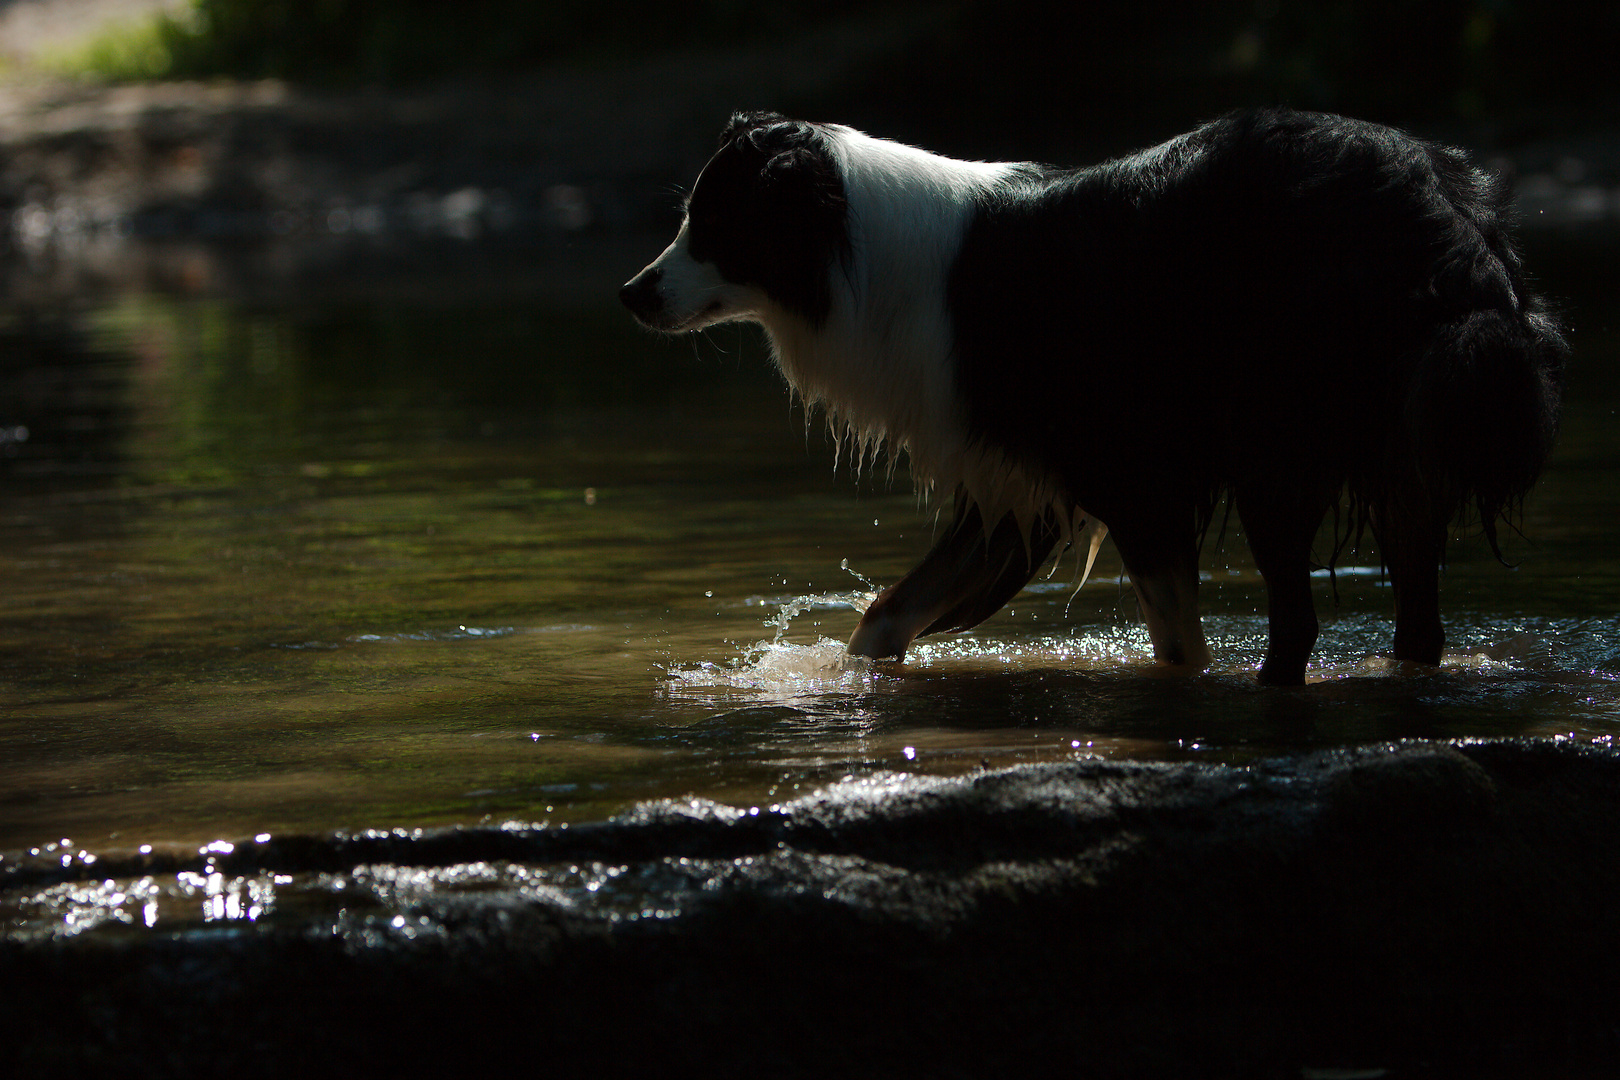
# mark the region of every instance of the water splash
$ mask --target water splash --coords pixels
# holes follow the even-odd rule
[[[858,610],[864,611],[880,590],[871,580],[851,567],[848,558],[843,558],[840,563],[840,568],[853,576],[865,586],[868,592],[866,603]]]
[[[870,660],[849,656],[842,642],[824,636],[809,645],[776,640],[756,642],[743,647],[739,657],[723,663],[708,662],[674,667],[669,671],[668,688],[673,696],[691,698],[727,696],[739,690],[768,700],[790,702],[801,697],[872,690],[878,678]]]
[[[863,613],[875,597],[873,592],[852,591],[843,593],[808,595],[795,597],[781,602],[777,614],[765,620],[764,626],[776,628],[774,642],[779,643],[783,641],[794,618],[808,611],[850,609]]]
[[[831,692],[852,692],[870,689],[876,677],[870,660],[849,656],[842,642],[818,634],[814,642],[806,644],[786,640],[793,620],[808,611],[845,610],[865,611],[877,594],[872,582],[849,567],[847,558],[840,565],[868,588],[838,593],[807,594],[785,598],[749,597],[747,604],[776,605],[776,612],[762,624],[774,630],[773,638],[742,646],[739,656],[725,663],[706,662],[670,668],[668,687],[676,696],[707,696],[719,691],[746,691],[781,700]]]
[[[782,643],[793,619],[806,611],[850,609],[864,614],[880,591],[870,579],[853,569],[846,558],[840,561],[840,568],[855,577],[866,588],[839,593],[803,595],[781,601],[777,614],[765,621],[765,625],[776,629],[774,643]],[[766,602],[759,598],[750,598],[750,602]]]

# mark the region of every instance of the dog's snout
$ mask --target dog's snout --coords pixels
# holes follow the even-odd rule
[[[663,270],[648,268],[621,287],[619,294],[622,303],[637,317],[644,320],[656,315],[663,308],[663,298],[658,288]]]

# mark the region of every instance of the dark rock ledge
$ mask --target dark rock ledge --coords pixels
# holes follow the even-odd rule
[[[851,782],[756,814],[702,802],[649,805],[602,825],[279,839],[179,860],[7,867],[0,901],[69,882],[211,873],[285,883],[265,918],[62,937],[15,935],[0,947],[8,1029],[3,1061],[26,1075],[288,1076],[468,1074],[516,1061],[537,1075],[874,1076],[1015,1076],[1602,1075],[1620,1056],[1620,951],[1612,920],[1620,895],[1620,753],[1565,742],[1408,743],[1338,751],[1244,767],[1084,762],[1013,768],[958,778]]]

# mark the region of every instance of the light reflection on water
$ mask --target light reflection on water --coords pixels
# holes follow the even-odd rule
[[[1564,441],[1503,569],[1475,538],[1458,546],[1444,584],[1451,652],[1438,672],[1398,671],[1389,662],[1390,598],[1369,551],[1317,586],[1324,631],[1305,691],[1261,691],[1252,680],[1264,649],[1263,592],[1238,535],[1206,553],[1204,593],[1216,668],[1194,679],[1160,677],[1110,547],[1078,592],[1072,557],[975,633],[922,642],[904,665],[849,663],[841,650],[872,587],[896,580],[928,545],[934,519],[905,485],[833,474],[831,447],[794,412],[748,338],[662,343],[627,328],[616,313],[552,312],[524,304],[384,304],[253,311],[141,297],[47,326],[16,319],[0,328],[42,371],[69,372],[73,393],[36,395],[28,415],[0,415],[0,428],[30,432],[0,448],[0,700],[1,852],[73,839],[78,851],[304,832],[464,823],[597,820],[640,800],[698,795],[744,806],[768,804],[847,777],[950,772],[1078,755],[1240,761],[1302,749],[1382,739],[1534,734],[1606,740],[1620,730],[1620,582],[1612,547],[1612,471],[1620,461],[1619,391],[1594,366],[1573,384]],[[205,879],[163,886],[156,910],[270,911],[282,885]],[[152,895],[121,882],[122,901],[86,892],[80,906],[145,920]],[[1605,338],[1577,341],[1587,361],[1616,352]],[[7,388],[47,384],[6,368]]]
[[[0,926],[13,941],[64,940],[93,932],[102,939],[140,931],[229,933],[288,926],[366,938],[383,937],[406,942],[445,934],[445,905],[466,898],[545,905],[564,910],[584,910],[611,921],[669,917],[678,914],[683,898],[697,894],[725,861],[672,857],[632,866],[589,861],[536,865],[505,861],[473,861],[444,866],[362,865],[341,873],[319,872],[228,874],[213,870],[150,874],[142,877],[71,882],[0,895]]]

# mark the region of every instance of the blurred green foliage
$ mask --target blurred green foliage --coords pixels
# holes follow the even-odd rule
[[[788,0],[766,4],[747,0],[700,0],[683,4],[586,0],[483,0],[459,4],[433,0],[196,0],[193,10],[162,16],[134,33],[127,28],[99,40],[79,59],[89,70],[112,78],[271,77],[326,83],[396,83],[472,74],[494,74],[529,69],[562,58],[650,51],[661,47],[699,42],[723,43],[794,31],[815,23],[894,6],[893,0]]]

